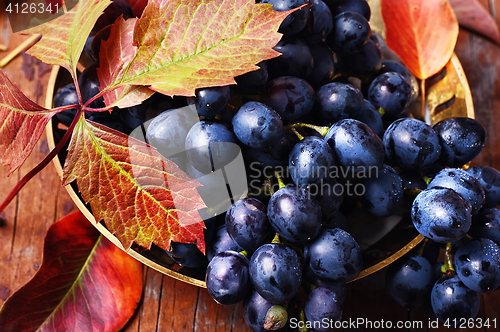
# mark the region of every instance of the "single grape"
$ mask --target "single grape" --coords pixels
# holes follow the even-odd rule
[[[382,117],[375,107],[367,100],[364,100],[364,104],[362,109],[353,116],[355,119],[364,123],[371,129],[380,137],[383,137],[384,129]]]
[[[423,257],[412,255],[403,258],[396,262],[390,265],[389,269],[386,276],[386,284],[387,292],[396,303],[403,308],[410,309],[416,308],[422,306],[428,298],[435,282],[434,273],[433,269],[428,260]]]
[[[293,250],[282,244],[266,244],[258,248],[253,254],[250,260],[250,275],[253,286],[258,291],[260,295],[270,302],[276,304],[291,300],[295,295],[301,285],[302,277],[302,266],[299,258]]]
[[[206,266],[208,262],[206,257],[201,251],[197,250],[197,252],[191,255],[190,255],[180,258],[173,257],[167,250],[167,254],[171,257],[173,261],[180,265],[181,267],[193,269],[201,268]]]
[[[339,54],[340,59],[346,70],[355,75],[360,76],[372,75],[376,73],[380,70],[382,63],[382,54],[380,49],[370,38],[362,47],[360,51],[356,53],[350,54]]]
[[[344,12],[355,12],[364,16],[366,20],[370,20],[371,14],[371,10],[369,5],[366,0],[327,0],[325,1],[331,10],[333,16],[337,15]]]
[[[83,101],[85,103],[100,92],[99,89],[100,84],[97,73],[98,63],[94,63],[89,66],[87,66],[80,76],[78,80]],[[101,108],[105,107],[103,96],[95,100],[87,106],[93,108]],[[93,115],[97,117],[105,117],[107,112],[87,112],[89,116]]]
[[[432,308],[436,316],[442,321],[465,318],[463,319],[475,318],[479,310],[480,298],[478,293],[466,287],[459,278],[457,276],[447,279],[442,279],[436,282],[431,292],[431,300]]]
[[[260,295],[257,291],[253,291],[249,297],[243,302],[243,317],[246,324],[250,327],[252,331],[257,332],[270,332],[266,329],[264,327],[266,316],[269,310],[274,304],[268,301]],[[288,331],[287,326],[275,331]]]
[[[381,68],[378,75],[389,72],[395,72],[400,74],[404,76],[407,80],[410,85],[411,91],[411,96],[410,105],[417,100],[419,95],[419,84],[417,80],[413,74],[408,70],[406,66],[396,61],[392,60],[383,60]]]
[[[309,136],[305,138],[294,146],[290,153],[289,162],[288,166],[292,179],[297,186],[306,187],[310,185],[316,185],[328,176],[331,168],[334,164],[334,153],[333,151],[325,140],[321,138]]]
[[[281,140],[284,137],[285,131],[283,123],[278,113],[266,105],[259,102],[251,101],[242,105],[233,118],[232,123],[234,132],[237,138],[244,144],[252,148],[265,149],[273,146],[276,142]]]
[[[309,45],[310,52],[313,58],[314,65],[312,70],[310,74],[305,78],[314,89],[317,89],[333,80],[335,72],[335,68],[332,50],[328,46],[325,42],[320,42]]]
[[[500,172],[493,168],[488,166],[477,166],[475,167],[471,167],[465,171],[475,178],[476,178],[483,188],[485,195],[485,200],[483,208],[488,208],[497,207],[500,203]]]
[[[321,207],[317,201],[306,189],[288,186],[280,189],[274,193],[269,201],[267,209],[267,213],[270,222],[274,229],[284,238],[292,243],[303,244],[317,235],[321,226]]]
[[[500,246],[500,210],[497,208],[483,208],[478,214],[474,215],[471,228],[468,234],[477,239],[482,238],[486,238],[491,240]]]
[[[305,78],[312,72],[314,65],[314,60],[307,44],[301,39],[294,37],[288,37],[284,36],[273,49],[282,54],[278,57],[268,60],[268,72],[270,78],[276,78],[282,76],[293,76],[301,78]]]
[[[334,17],[333,22],[333,32],[328,37],[327,42],[330,47],[336,52],[344,54],[353,54],[361,51],[363,47],[369,40],[371,33],[370,25],[366,19],[360,14],[353,12],[344,12]]]
[[[415,170],[428,167],[434,164],[440,156],[441,150],[438,136],[430,126],[419,120],[412,118],[397,119],[389,126],[384,134],[383,139],[386,154],[389,159],[402,167]]]
[[[305,246],[304,253],[306,263],[310,270],[319,277],[326,280],[337,281],[343,281],[347,282],[352,280],[357,277],[361,270],[362,266],[362,255],[358,244],[350,234],[343,230],[337,228],[335,229],[326,229],[320,232],[319,236]]]
[[[222,86],[218,87],[214,87],[202,88],[196,89],[195,93],[196,97],[191,97],[187,99],[188,103],[200,116],[209,117],[213,117],[222,112],[226,106],[229,100],[230,96],[230,90],[229,86]]]
[[[288,35],[296,34],[305,28],[309,15],[309,10],[308,5],[288,15],[281,24],[278,32]],[[272,4],[275,11],[287,11],[308,4],[308,0],[261,0],[257,2],[263,3],[267,3]]]
[[[363,205],[371,214],[377,217],[387,217],[393,214],[397,208],[401,205],[403,198],[403,187],[401,178],[395,170],[389,166],[383,164],[382,168],[377,170],[377,176],[366,180],[362,182],[364,186],[364,194],[360,198]]]
[[[411,88],[407,79],[401,74],[394,72],[387,72],[376,77],[370,85],[368,92],[368,100],[377,108],[381,108],[390,116],[396,116],[400,114],[409,106],[411,98]]]
[[[364,98],[360,91],[352,85],[343,83],[333,82],[321,87],[316,94],[315,111],[321,121],[325,123],[334,123],[343,119],[352,118],[364,108]]]
[[[249,72],[239,76],[235,77],[235,80],[237,84],[235,88],[244,93],[258,93],[264,86],[268,80],[268,75],[267,64],[266,60],[261,62],[256,65],[260,68],[259,69]]]
[[[262,92],[261,101],[277,112],[285,123],[290,123],[308,114],[314,105],[315,95],[313,88],[308,83],[306,80],[291,76],[282,76],[267,83]]]
[[[213,258],[208,265],[205,277],[207,290],[212,298],[218,303],[225,305],[235,304],[245,299],[245,298],[251,290],[251,285],[249,271],[249,262],[247,258],[238,252],[232,251],[224,251]]]
[[[459,194],[471,204],[472,208],[472,215],[476,214],[484,204],[485,196],[484,190],[478,180],[462,169],[445,168],[436,175],[429,184],[427,188],[442,187],[452,189]]]
[[[339,302],[343,303],[347,295],[347,284],[343,281],[331,281],[325,280],[320,278],[309,270],[304,273],[304,279],[306,282],[316,286],[329,289],[334,293],[335,293]]]
[[[207,174],[223,167],[236,158],[240,151],[235,135],[228,129],[226,125],[213,121],[206,120],[196,123],[189,131],[186,137],[185,144],[185,148],[188,159],[193,166],[201,172]]]
[[[418,232],[436,242],[443,243],[458,241],[466,234],[471,225],[471,204],[459,194],[452,189],[436,187],[425,190],[418,194],[413,202],[411,212],[411,217],[414,225]]]
[[[229,250],[239,252],[243,250],[233,239],[229,234],[225,226],[221,226],[218,230],[213,239],[211,243],[207,246],[206,251],[207,257],[210,262],[217,254]]]
[[[333,322],[340,321],[342,314],[342,303],[339,298],[339,297],[335,292],[328,288],[318,287],[311,291],[308,295],[305,302],[304,309],[305,315],[307,319],[314,328],[315,331],[321,332],[332,331]],[[325,321],[329,323],[326,327],[325,325]]]
[[[455,118],[447,118],[435,124],[433,128],[439,137],[442,150],[440,161],[443,165],[453,167],[460,167],[475,158],[482,150],[485,144],[486,134],[482,125],[477,121],[473,119],[465,117],[459,117]]]
[[[241,248],[247,251],[253,251],[266,242],[271,229],[266,212],[267,210],[265,205],[257,199],[253,198],[245,198],[245,199],[237,201],[230,207],[225,216],[225,222],[226,228],[229,234]]]
[[[463,283],[470,289],[477,292],[486,292],[496,290],[500,285],[500,247],[494,242],[488,239],[482,238],[468,242],[460,246],[455,255],[455,266],[458,276]]]
[[[333,26],[333,21],[332,16],[330,10],[326,4],[321,0],[309,0],[310,11],[308,23],[303,31],[304,35],[303,38],[310,44],[312,44],[320,42],[327,36],[331,33]]]
[[[78,105],[79,103],[78,97],[74,83],[70,83],[60,89],[59,88],[54,97],[53,103],[53,107],[55,108],[63,106]],[[66,126],[70,126],[77,112],[77,108],[74,108],[60,112],[55,115],[55,118]]]
[[[176,242],[172,241],[170,245],[170,249],[169,251],[171,256],[175,258],[182,258],[195,254],[198,250],[196,244],[192,243],[184,243]]]
[[[385,157],[384,146],[381,139],[365,124],[359,121],[352,119],[344,119],[332,125],[324,138],[333,150],[336,157],[336,164],[346,169],[350,173],[353,168],[355,172],[368,172],[372,167],[381,168]]]

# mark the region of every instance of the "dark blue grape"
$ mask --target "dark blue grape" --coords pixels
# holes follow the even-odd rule
[[[345,225],[344,220],[337,220],[342,218],[341,214],[338,211],[343,201],[342,190],[341,184],[338,184],[334,178],[327,178],[317,185],[311,186],[308,189],[312,196],[318,200],[321,208],[322,224],[331,228],[339,227],[344,229],[344,227],[337,226],[337,223]]]
[[[208,265],[205,278],[207,290],[212,298],[217,302],[224,305],[228,305],[235,304],[243,300],[251,290],[251,285],[249,271],[249,262],[247,258],[238,252],[230,251],[224,251],[213,258]]]
[[[473,220],[469,235],[477,239],[480,238],[487,238],[491,240],[500,245],[500,210],[497,208],[485,208],[487,209],[482,209],[479,213],[473,216]]]
[[[230,207],[226,214],[225,221],[226,228],[228,232],[238,245],[247,251],[253,251],[263,244],[266,241],[271,229],[266,212],[266,206],[260,201],[254,198],[245,198],[245,199],[237,201]]]
[[[316,239],[306,245],[304,251],[305,259],[310,270],[318,276],[326,280],[339,281],[343,281],[347,282],[352,280],[357,277],[361,270],[362,266],[362,255],[358,244],[350,234],[343,230],[337,228],[335,229],[326,229],[322,231]]]
[[[222,252],[230,250],[234,251],[239,252],[243,250],[232,238],[228,233],[225,226],[221,226],[215,235],[213,240],[207,247],[206,252],[208,260],[210,261],[218,254]]]
[[[196,244],[192,243],[181,243],[172,241],[170,245],[170,249],[169,251],[171,256],[175,258],[182,258],[195,254],[198,250]]]
[[[351,73],[358,76],[372,75],[376,73],[380,70],[382,62],[382,54],[380,49],[370,38],[362,47],[360,51],[356,53],[350,54],[340,54],[340,59],[346,70]]]
[[[387,129],[383,137],[383,141],[387,157],[392,161],[405,168],[417,170],[428,167],[434,164],[440,156],[441,150],[438,136],[430,126],[419,120],[412,118],[405,118],[394,121]]]
[[[466,234],[471,225],[471,204],[456,192],[447,188],[432,188],[425,190],[418,194],[413,203],[411,213],[411,217],[414,225],[418,232],[436,242],[443,243],[458,241]]]
[[[74,83],[71,83],[63,87],[58,90],[54,97],[53,103],[53,107],[55,108],[63,106],[78,105],[79,103],[78,97]],[[67,126],[70,126],[77,112],[77,108],[74,108],[57,113],[55,116],[56,119]]]
[[[325,1],[331,10],[333,15],[335,16],[341,13],[346,12],[355,12],[364,16],[366,20],[370,20],[371,14],[371,10],[369,5],[366,0],[327,0]]]
[[[197,96],[188,98],[188,104],[191,105],[200,116],[209,117],[213,117],[222,112],[226,106],[229,100],[230,96],[230,90],[229,86],[221,86],[219,87],[212,87],[196,89],[195,94]]]
[[[371,129],[380,137],[382,137],[384,130],[383,122],[382,117],[375,107],[367,100],[364,100],[364,104],[362,109],[353,116],[355,119],[364,123]]]
[[[440,161],[443,165],[453,167],[460,167],[475,158],[482,150],[485,144],[486,134],[484,128],[480,123],[473,119],[465,117],[459,117],[455,118],[448,118],[437,123],[433,128],[439,137],[442,150]]]
[[[250,275],[253,286],[267,301],[277,304],[291,300],[297,292],[301,284],[302,278],[302,266],[299,258],[294,250],[282,244],[266,244],[258,248],[253,254],[250,260]]]
[[[423,257],[411,255],[403,258],[390,266],[386,276],[386,288],[388,293],[395,302],[400,306],[407,309],[412,309],[422,306],[428,298],[435,281],[433,268],[429,262]]]
[[[208,262],[206,257],[201,251],[197,250],[197,252],[191,255],[190,255],[180,258],[173,257],[168,251],[167,253],[174,261],[182,267],[194,269],[199,268],[206,266]]]
[[[395,72],[400,74],[404,76],[407,80],[410,85],[411,91],[411,99],[410,104],[416,101],[419,95],[419,84],[417,80],[413,74],[408,70],[406,66],[396,61],[392,60],[384,60],[380,69],[379,74],[390,72]]]
[[[339,297],[335,292],[328,288],[318,287],[309,293],[305,301],[304,310],[307,321],[314,326],[314,331],[323,332],[332,331],[332,323],[340,320],[342,316],[342,303],[339,298]],[[328,324],[324,326],[326,321]]]
[[[325,280],[320,278],[309,270],[304,273],[303,279],[308,283],[314,285],[318,287],[327,288],[336,294],[337,298],[340,303],[343,303],[346,297],[347,293],[347,287],[345,281],[331,281]]]
[[[485,195],[485,200],[483,208],[488,208],[497,207],[500,203],[500,172],[493,168],[488,166],[478,166],[476,167],[472,167],[466,170],[469,174],[476,178],[483,188]]]
[[[145,120],[144,119],[140,119],[136,117],[131,113],[130,108],[125,108],[127,109],[122,109],[119,111],[120,119],[123,123],[127,125],[131,130],[133,130],[139,127],[144,124]]]
[[[309,9],[307,5],[299,10],[289,14],[281,24],[278,32],[288,35],[295,34],[299,32],[305,28],[309,15]],[[260,0],[259,3],[267,3],[272,4],[275,11],[287,11],[308,4],[308,0]]]
[[[325,139],[335,153],[337,165],[344,167],[348,171],[354,170],[356,172],[365,172],[369,171],[371,167],[377,167],[381,169],[385,155],[384,147],[381,139],[365,124],[359,121],[352,119],[345,119],[336,123],[329,129]]]
[[[284,137],[285,131],[283,123],[278,113],[266,105],[259,102],[251,101],[242,105],[233,118],[232,123],[234,132],[236,136],[241,142],[249,147],[254,148],[263,149],[272,147],[276,142],[281,140]]]
[[[333,21],[331,13],[329,8],[323,1],[319,0],[309,0],[310,11],[308,23],[303,31],[304,33],[304,38],[307,42],[311,44],[320,42],[327,36],[331,33],[333,26]]]
[[[264,61],[257,64],[257,66],[260,68],[248,73],[235,77],[236,84],[237,82],[236,88],[240,91],[244,93],[250,93],[248,94],[257,93],[264,87],[268,80],[268,76],[267,63],[268,62]]]
[[[78,80],[83,101],[85,103],[100,92],[99,87],[100,85],[97,73],[98,63],[94,63],[89,66],[87,66],[80,76]],[[93,108],[101,108],[105,107],[104,101],[103,97],[101,97],[89,104],[88,107]]]
[[[447,168],[440,171],[429,184],[427,188],[442,187],[452,189],[459,194],[471,204],[472,208],[472,214],[476,214],[484,204],[485,194],[481,184],[475,178],[465,171],[458,168],[455,169]]]
[[[106,41],[109,37],[111,29],[111,24],[107,26],[98,31],[92,39],[90,46],[90,52],[91,58],[95,61],[99,63],[99,55],[102,41]]]
[[[360,197],[364,207],[373,215],[377,217],[386,217],[392,215],[399,206],[401,205],[403,197],[403,187],[401,178],[395,170],[389,166],[383,164],[383,167],[377,171],[377,176],[363,181],[364,189],[364,194]]]
[[[317,235],[321,225],[321,207],[317,201],[306,189],[294,187],[284,187],[274,193],[268,203],[267,212],[270,222],[274,229],[285,239],[293,243],[302,244],[313,238]]]
[[[409,106],[411,98],[411,88],[407,79],[401,74],[394,72],[387,72],[376,77],[370,85],[368,92],[368,100],[377,108],[381,108],[390,116],[396,116],[400,114]]]
[[[327,123],[334,123],[340,120],[354,117],[354,115],[361,111],[364,106],[364,98],[360,91],[352,85],[343,83],[333,82],[321,87],[316,94],[315,111],[322,122]]]
[[[360,14],[353,12],[344,12],[334,17],[333,22],[333,31],[329,36],[327,41],[330,47],[336,52],[344,54],[353,54],[361,51],[363,47],[369,40],[371,33],[370,25],[366,19]]]
[[[284,36],[273,49],[282,54],[278,57],[268,60],[268,71],[270,78],[276,78],[282,76],[293,76],[301,78],[305,78],[313,71],[314,61],[308,46],[303,40],[295,37],[288,37]]]
[[[309,113],[314,105],[315,95],[313,88],[308,84],[306,80],[291,76],[282,76],[267,83],[262,93],[261,101],[277,112],[285,123],[293,122],[298,119]]]
[[[474,240],[460,246],[455,255],[455,266],[458,276],[463,283],[470,289],[477,292],[486,292],[496,290],[500,285],[500,249],[498,245],[489,239],[482,238]]]
[[[120,114],[119,116],[120,111],[114,111],[110,114],[109,112],[102,112],[106,115],[98,115],[94,114],[89,117],[88,120],[101,124],[107,127],[118,131],[127,135],[131,132],[131,128],[126,125],[121,119]]]
[[[290,153],[289,162],[289,171],[294,182],[298,186],[306,187],[310,185],[315,185],[319,184],[321,180],[327,177],[335,161],[333,151],[325,140],[321,138],[309,136],[305,138],[294,146]]]
[[[449,319],[458,319],[463,318],[467,319],[476,317],[479,309],[480,297],[478,293],[471,290],[464,285],[457,276],[451,278],[439,280],[434,286],[431,293],[431,300],[432,308],[436,316],[443,322]]]
[[[188,159],[193,166],[201,172],[207,174],[216,170],[226,165],[237,157],[240,151],[235,135],[228,129],[226,125],[216,122],[207,120],[198,122],[191,128],[186,137],[185,148]]]
[[[268,332],[270,331],[264,328],[265,319],[269,309],[274,305],[268,301],[260,295],[257,291],[253,291],[249,297],[243,302],[243,317],[246,324],[250,327],[252,331],[257,332]],[[286,326],[276,331],[286,331],[287,327]]]
[[[309,45],[310,52],[313,58],[314,65],[313,69],[306,79],[313,88],[317,89],[333,80],[335,72],[334,70],[335,68],[334,63],[333,54],[331,50],[326,43],[322,42]]]

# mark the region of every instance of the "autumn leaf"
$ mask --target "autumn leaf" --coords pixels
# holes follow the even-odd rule
[[[497,23],[484,6],[476,0],[449,0],[450,3],[454,11],[460,26],[471,30],[483,35],[499,44],[500,44],[500,31]]]
[[[48,110],[40,106],[25,96],[19,88],[9,80],[7,76],[0,69],[0,159],[4,164],[9,166],[9,175],[21,166],[32,151],[52,116],[58,112],[58,110]]]
[[[83,199],[90,204],[96,221],[104,220],[107,227],[119,240],[126,249],[134,242],[148,249],[154,243],[167,251],[170,247],[170,242],[195,243],[201,251],[206,252],[203,234],[204,224],[197,211],[206,207],[196,189],[201,184],[188,176],[172,162],[168,160],[147,144],[99,124],[86,121],[82,116],[74,130],[64,168],[64,185],[76,180]]]
[[[390,49],[395,52],[414,75],[421,79],[425,79],[439,72],[451,58],[458,36],[459,26],[453,11],[447,0],[382,0],[381,5],[382,16],[386,27],[386,42]]]
[[[111,332],[120,330],[133,314],[142,294],[143,283],[142,274],[142,264],[120,249],[104,237],[99,232],[85,217],[81,212],[75,212],[54,223],[48,230],[45,238],[42,264],[33,278],[6,301],[0,310],[0,324],[2,332],[37,331],[57,332],[72,331],[88,331]]]
[[[42,34],[42,39],[26,52],[35,57],[48,64],[58,65],[67,69],[73,76],[76,80],[76,69],[78,61],[85,45],[86,39],[98,18],[104,10],[111,2],[111,0],[79,0],[79,3],[71,10],[62,16],[41,25],[25,31],[26,33],[37,34]]]
[[[149,2],[134,29],[134,44],[138,49],[132,60],[123,64],[124,73],[104,89],[111,90],[123,85],[143,85],[167,95],[194,96],[195,88],[235,84],[234,77],[257,69],[257,62],[276,57],[280,54],[272,49],[282,37],[277,31],[281,22],[290,12],[275,12],[270,4],[256,4],[254,0],[227,0],[223,1],[183,0],[154,0]],[[111,58],[109,63],[117,63]]]
[[[133,46],[133,33],[137,18],[125,20],[121,17],[111,26],[110,35],[107,41],[102,41],[99,54],[100,60],[100,67],[98,71],[98,75],[101,86],[105,87],[122,78],[124,70],[124,64],[130,62],[134,57],[138,47]],[[122,108],[133,106],[141,103],[152,95],[154,91],[145,86],[135,85],[122,85],[115,89],[107,92],[103,95],[105,103],[108,107],[116,106]]]

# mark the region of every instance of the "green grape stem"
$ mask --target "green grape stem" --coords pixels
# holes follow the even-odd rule
[[[450,274],[454,274],[455,273],[455,269],[454,269],[451,256],[452,245],[451,241],[450,243],[447,243],[445,252],[444,257],[444,263],[442,267],[441,268],[441,272],[445,274],[452,273]]]
[[[291,124],[287,126],[286,127],[287,130],[291,130],[293,132],[297,135],[299,135],[302,137],[296,130],[296,128],[307,128],[312,129],[316,131],[321,135],[324,137],[327,133],[329,129],[329,127],[325,126],[318,126],[310,124],[304,123],[294,123],[296,124]]]
[[[279,172],[276,171],[275,173],[275,177],[277,178],[279,186],[279,189],[281,189],[287,186],[285,185]]]

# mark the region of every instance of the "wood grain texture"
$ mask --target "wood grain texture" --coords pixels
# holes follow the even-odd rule
[[[60,181],[53,167],[49,165],[25,187],[3,214],[6,222],[0,229],[0,303],[30,279],[38,268],[41,261],[42,245],[46,229],[56,220],[75,209],[69,197],[60,185]],[[241,304],[226,307],[215,303],[205,290],[189,285],[163,275],[151,269],[144,269],[145,285],[142,302],[136,313],[122,331],[128,332],[215,331],[251,332],[243,321]],[[486,147],[474,162],[500,168],[500,119],[497,115],[500,111],[500,48],[489,41],[465,30],[460,30],[456,53],[461,61],[470,84],[478,121],[486,128],[488,135]],[[343,319],[367,318],[373,321],[388,320],[393,322],[410,320],[423,321],[424,329],[409,329],[405,331],[450,331],[445,328],[427,329],[429,316],[424,308],[410,312],[397,306],[385,293],[385,269],[375,274],[348,286],[348,295],[344,307]],[[29,60],[18,57],[4,69],[8,76],[26,92],[29,97],[42,102],[48,75],[39,77],[40,65],[25,65]],[[7,168],[0,165],[0,199],[4,198],[20,177],[36,165],[49,152],[43,137],[21,170],[6,178]],[[500,319],[500,295],[497,291],[482,296],[479,318]],[[482,4],[491,11],[500,23],[500,0],[482,0]],[[27,37],[12,35],[8,49],[12,49]],[[29,80],[31,69],[24,68],[29,75],[24,75],[23,66],[34,68],[33,79]],[[456,331],[493,331],[485,329],[457,329]],[[1,59],[7,52],[0,52]]]

